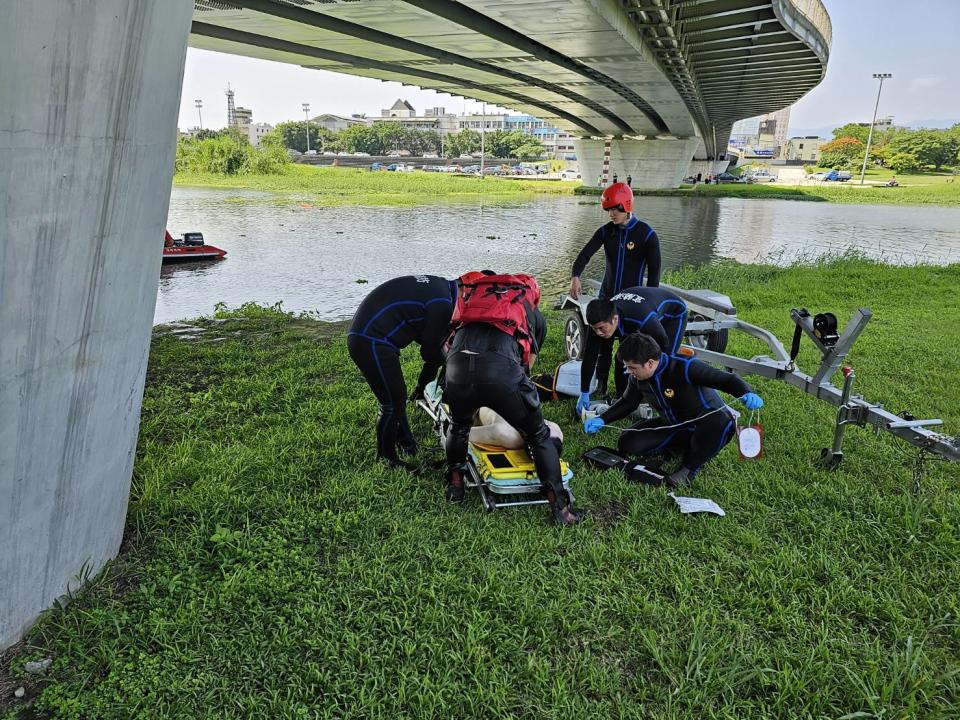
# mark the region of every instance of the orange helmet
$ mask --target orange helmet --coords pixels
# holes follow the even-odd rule
[[[630,187],[624,183],[617,182],[611,185],[604,190],[601,199],[601,205],[604,211],[621,206],[623,211],[628,213],[632,212],[633,200],[633,193]]]

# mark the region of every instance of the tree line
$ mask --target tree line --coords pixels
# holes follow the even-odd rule
[[[263,136],[260,148],[254,148],[247,136],[233,129],[218,130],[200,130],[191,137],[180,139],[177,144],[175,164],[175,172],[213,173],[233,175],[258,174],[275,174],[281,172],[290,162],[289,154],[276,133],[269,133]]]
[[[892,128],[885,130],[874,130],[870,144],[869,161],[875,165],[889,168],[898,173],[919,172],[928,169],[938,171],[946,167],[960,165],[960,122],[947,129],[927,129],[911,130],[903,128]],[[847,169],[859,167],[863,160],[870,128],[856,123],[849,123],[833,131],[834,140],[821,146],[819,165],[826,168]]]
[[[285,148],[306,153],[308,131],[310,149],[319,152],[363,152],[372,155],[386,155],[392,152],[406,151],[417,157],[431,152],[449,158],[481,152],[481,134],[468,128],[442,137],[437,131],[407,128],[395,122],[375,122],[370,125],[354,125],[337,132],[331,131],[316,124],[303,121],[289,121],[278,124],[274,132],[278,133]],[[516,158],[522,160],[536,160],[545,157],[545,148],[538,139],[519,130],[511,131],[498,130],[486,133],[483,141],[487,155],[498,158]]]

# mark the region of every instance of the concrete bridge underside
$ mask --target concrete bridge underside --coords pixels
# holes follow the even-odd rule
[[[696,154],[717,158],[733,119],[788,105],[822,78],[829,42],[829,20],[814,18],[820,0],[555,0],[474,0],[468,3],[438,0],[247,0],[235,2],[176,0],[13,1],[0,27],[0,255],[0,650],[18,639],[39,613],[117,554],[121,543],[131,478],[175,148],[175,127],[187,44],[241,54],[420,85],[529,112],[587,138],[612,138],[625,162],[636,158],[638,181],[657,161],[671,178]]]
[[[405,83],[485,101],[542,118],[580,137],[577,147],[584,179],[598,176],[605,148],[588,138],[614,139],[612,154],[641,187],[677,186],[694,156],[702,160],[722,160],[733,120],[788,106],[822,79],[829,51],[831,24],[819,0],[500,0],[296,0],[198,0],[191,32],[191,46]]]

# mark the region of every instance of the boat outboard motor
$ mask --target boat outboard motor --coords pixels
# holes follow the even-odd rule
[[[198,232],[188,232],[183,234],[184,245],[189,246],[199,247],[205,244],[202,233]]]

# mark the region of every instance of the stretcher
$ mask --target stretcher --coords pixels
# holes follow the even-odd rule
[[[486,511],[491,512],[501,507],[548,504],[541,493],[541,484],[532,459],[526,449],[512,449],[470,442],[468,448],[466,487],[477,489]],[[424,398],[416,402],[432,420],[435,431],[442,444],[451,422],[448,407],[442,400],[442,391],[432,381],[424,390]],[[575,474],[561,457],[560,466],[564,489],[570,494],[570,500],[574,499],[569,484]]]

